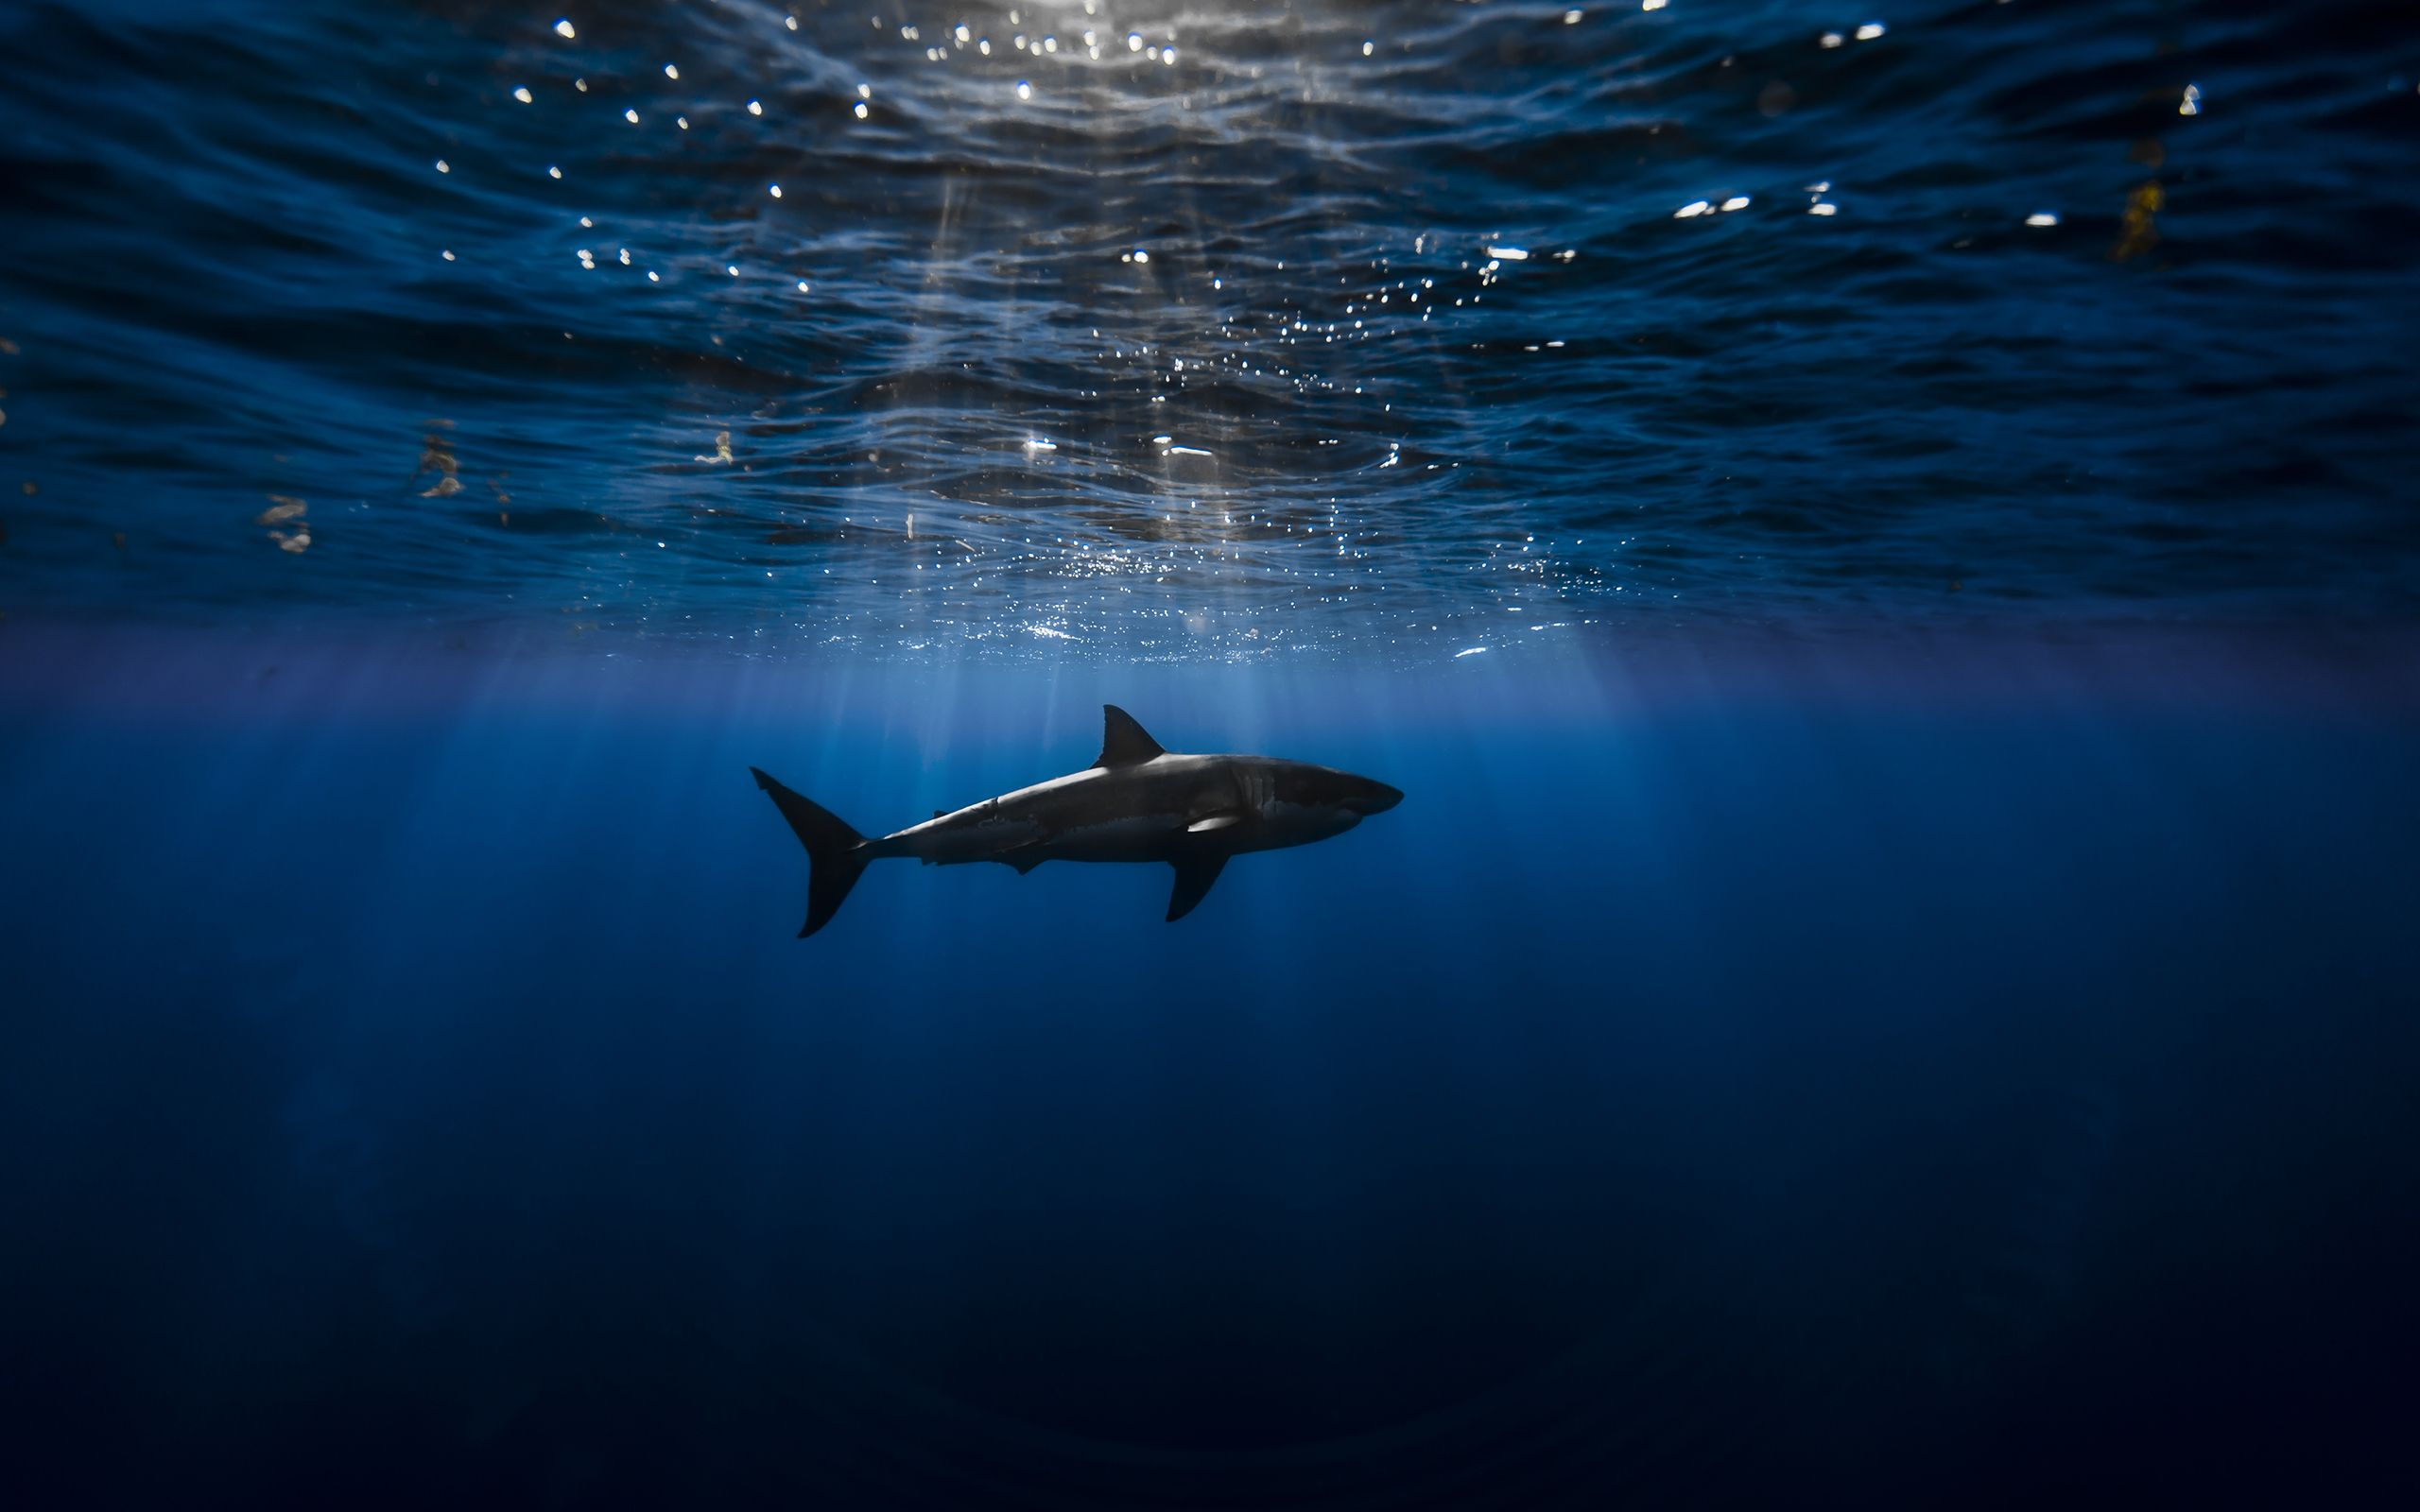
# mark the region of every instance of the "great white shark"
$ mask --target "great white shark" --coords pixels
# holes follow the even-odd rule
[[[750,770],[801,839],[809,855],[808,909],[799,937],[812,936],[832,919],[870,862],[889,857],[913,857],[930,866],[998,861],[1025,873],[1048,860],[1165,863],[1176,872],[1166,919],[1180,919],[1202,901],[1231,856],[1300,845],[1344,833],[1367,816],[1394,808],[1405,795],[1386,783],[1325,766],[1264,756],[1168,753],[1122,709],[1104,705],[1104,739],[1098,759],[1088,768],[990,799],[880,837],[865,837],[838,816],[753,766]]]

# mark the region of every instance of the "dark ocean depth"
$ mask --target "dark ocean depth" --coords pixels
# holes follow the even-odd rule
[[[0,3],[0,1507],[685,1507],[1182,1512],[1744,1506],[2420,1505],[2420,23],[2399,7],[2230,0],[1265,4],[499,6]],[[1167,864],[877,865],[807,939],[809,858],[752,766],[873,837],[1095,762],[1115,704],[1172,751],[1264,753],[1359,773],[1404,798],[1318,844],[1237,855],[1176,922]],[[1247,788],[1201,846],[1295,812]]]

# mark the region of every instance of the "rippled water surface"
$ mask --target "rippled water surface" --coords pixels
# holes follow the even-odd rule
[[[2390,7],[2128,0],[1815,4],[1184,4],[1119,0],[950,9],[883,5],[285,6],[110,2],[0,12],[1,607],[21,614],[276,620],[312,611],[816,644],[1215,657],[1311,644],[1423,656],[1605,627],[1891,622],[2403,618],[2414,608],[2414,249],[2420,242],[2420,30]]]

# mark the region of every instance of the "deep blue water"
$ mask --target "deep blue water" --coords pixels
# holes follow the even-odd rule
[[[2329,3],[1444,4],[499,7],[0,4],[0,1501],[10,1506],[1246,1508],[2412,1503],[2420,1391],[2420,524],[2411,479],[2420,322],[2420,26],[2394,8]],[[1368,773],[1409,797],[1332,841],[1236,860],[1196,913],[1169,925],[1165,866],[874,867],[827,930],[798,940],[806,858],[747,771],[761,765],[871,833],[1087,764],[1110,702],[1175,749],[1270,752]]]
[[[2420,1139],[2414,684],[2407,662],[2346,672],[2336,654],[1977,650],[1454,665],[1447,675],[1079,667],[951,674],[289,644],[283,636],[169,646],[45,641],[40,676],[13,666],[0,768],[12,1032],[4,1072],[9,1469],[70,1501],[1025,1506],[1490,1506],[2234,1496],[2346,1504],[2406,1488]],[[1410,796],[1339,840],[1237,861],[1192,918],[1164,925],[1165,867],[875,868],[822,935],[796,941],[805,867],[745,767],[761,763],[871,830],[1088,763],[1113,696],[1173,747],[1265,748],[1382,775]]]

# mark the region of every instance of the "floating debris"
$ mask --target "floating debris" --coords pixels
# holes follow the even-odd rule
[[[2160,241],[2154,219],[2165,204],[2165,192],[2159,181],[2154,180],[2142,183],[2130,192],[2122,216],[2120,237],[2108,253],[2111,260],[2124,262],[2146,253]]]
[[[714,464],[729,465],[735,461],[731,446],[730,432],[726,430],[716,433],[715,438],[715,451],[713,455],[697,455],[693,460]]]
[[[421,475],[433,472],[440,474],[436,485],[421,492],[421,497],[451,497],[460,490],[458,464],[448,439],[436,429],[431,429],[424,437],[424,451],[416,472]],[[429,422],[433,427],[451,428],[451,421],[434,420]]]
[[[278,524],[302,516],[307,510],[306,501],[277,494],[268,494],[271,507],[256,517],[255,525],[267,526]]]
[[[269,532],[270,539],[276,541],[285,553],[299,554],[307,550],[311,544],[312,539],[307,526],[290,534],[285,531],[273,530]]]

